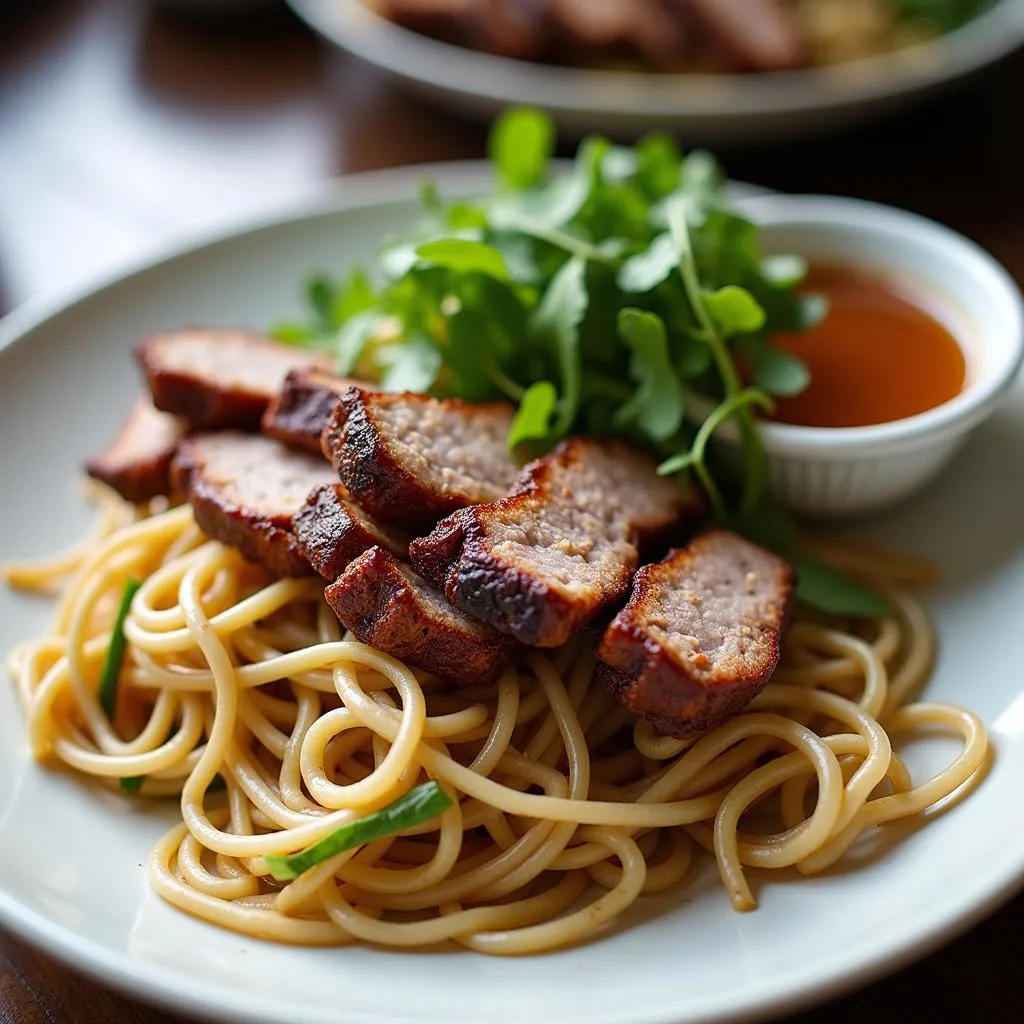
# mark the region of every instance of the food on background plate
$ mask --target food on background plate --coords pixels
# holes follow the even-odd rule
[[[900,49],[957,29],[992,6],[997,0],[529,0],[359,0],[389,20],[413,31],[455,44],[511,58],[571,66],[640,67],[653,71],[737,73],[780,70],[836,64]]]
[[[715,162],[655,136],[628,150],[589,139],[568,174],[550,173],[551,126],[536,112],[513,111],[494,128],[498,194],[478,202],[445,203],[426,185],[426,220],[411,239],[388,240],[372,275],[354,267],[341,282],[311,281],[312,322],[277,325],[277,341],[193,329],[142,351],[153,400],[184,420],[165,494],[136,506],[125,458],[99,495],[100,521],[89,542],[52,561],[5,568],[12,585],[60,594],[51,636],[19,645],[8,655],[33,753],[143,797],[179,799],[183,821],[156,844],[147,871],[157,893],[186,912],[254,937],[314,946],[359,941],[406,949],[449,941],[486,954],[534,953],[588,940],[638,898],[683,884],[699,847],[712,851],[734,907],[753,907],[748,867],[825,871],[870,827],[919,814],[969,781],[982,765],[988,740],[979,718],[954,706],[911,702],[928,675],[935,645],[922,609],[906,590],[930,574],[914,560],[810,541],[768,495],[756,410],[808,387],[808,367],[772,339],[819,322],[827,310],[800,287],[807,269],[798,258],[763,254],[756,227],[729,208]],[[938,726],[963,738],[962,749],[943,772],[915,786],[892,740]],[[731,421],[744,439],[741,472],[718,461],[711,441]],[[138,446],[139,467],[152,464],[153,447]],[[712,411],[694,414],[698,393]]]

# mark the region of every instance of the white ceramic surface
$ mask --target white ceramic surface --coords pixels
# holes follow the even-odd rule
[[[636,904],[616,928],[585,947],[542,957],[490,959],[463,951],[389,952],[367,948],[300,950],[261,943],[201,924],[163,904],[147,887],[142,867],[151,843],[176,816],[176,810],[100,792],[81,780],[32,762],[12,686],[0,684],[0,921],[68,961],[106,981],[184,1011],[224,1019],[291,1024],[402,1021],[591,1024],[661,1024],[749,1019],[778,1013],[893,969],[950,938],[1011,895],[1024,881],[1024,821],[1020,814],[1020,781],[1024,776],[1024,670],[1016,649],[1024,596],[1024,474],[1012,471],[1024,433],[1024,396],[1020,394],[979,432],[943,481],[893,514],[864,524],[863,531],[939,561],[944,581],[928,595],[943,647],[929,697],[966,702],[986,719],[997,751],[987,780],[970,798],[921,828],[886,831],[835,873],[815,879],[753,876],[761,908],[743,916],[732,911],[706,858],[684,889]],[[0,560],[47,553],[80,537],[90,520],[75,483],[81,461],[107,439],[140,384],[128,353],[140,334],[186,322],[263,324],[300,309],[299,283],[305,273],[369,256],[382,233],[403,228],[414,215],[415,172],[352,179],[336,194],[251,230],[197,246],[71,300],[21,309],[0,325],[0,480]],[[50,604],[0,590],[0,650],[47,627]],[[913,771],[935,768],[948,749],[915,745],[905,752]],[[482,187],[479,167],[444,174],[442,184],[462,192]]]
[[[1024,0],[1003,0],[993,9],[951,35],[899,52],[825,69],[750,75],[674,75],[562,68],[502,58],[443,43],[396,26],[369,9],[363,0],[288,0],[297,13],[326,38],[414,88],[470,116],[489,118],[508,105],[525,103],[548,108],[566,133],[598,132],[626,137],[651,129],[678,129],[689,143],[768,140],[787,134],[840,125],[868,116],[955,81],[1007,55],[1024,42]]]
[[[879,204],[843,198],[770,194],[740,200],[738,206],[763,226],[763,241],[770,251],[799,254],[811,260],[849,264],[900,283],[954,334],[966,354],[967,378],[963,391],[949,402],[921,414],[885,424],[854,428],[812,428],[776,423],[762,424],[762,435],[769,458],[770,483],[779,501],[803,514],[835,518],[888,508],[924,487],[957,452],[972,430],[995,412],[1007,394],[1024,360],[1024,306],[1018,286],[1002,266],[974,243],[947,228],[919,216]],[[730,423],[717,436],[736,447],[735,429]]]

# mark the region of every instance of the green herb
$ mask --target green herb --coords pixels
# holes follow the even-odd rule
[[[496,122],[490,138],[489,148],[491,157],[505,186],[515,190],[525,189],[540,183],[544,178],[554,146],[554,129],[550,119],[535,111],[528,109],[516,109]]]
[[[799,293],[808,266],[802,257],[764,253],[756,225],[729,207],[724,174],[710,153],[685,153],[668,136],[652,135],[627,148],[595,136],[582,141],[571,169],[552,171],[554,131],[550,118],[534,110],[511,110],[494,125],[489,144],[499,188],[491,198],[446,204],[429,181],[420,189],[426,215],[405,237],[387,239],[370,276],[357,267],[334,283],[320,276],[309,284],[310,321],[279,325],[279,337],[334,352],[338,372],[370,376],[387,389],[423,390],[476,402],[505,398],[519,405],[507,442],[519,456],[541,454],[572,433],[620,435],[654,453],[663,471],[697,478],[721,521],[753,536],[761,519],[777,519],[767,492],[767,463],[755,416],[771,408],[771,396],[792,396],[806,387],[810,376],[803,362],[771,345],[773,334],[803,330],[828,313],[822,297]],[[715,458],[714,434],[732,423],[743,447],[740,471]]]
[[[528,388],[522,398],[508,437],[508,447],[513,451],[525,442],[534,442],[545,439],[550,431],[551,418],[556,408],[558,397],[556,387],[549,381],[539,381]]]
[[[555,437],[566,436],[576,421],[581,395],[582,372],[579,328],[588,307],[584,260],[578,256],[565,263],[552,280],[533,319],[533,328],[539,339],[549,344],[555,353],[562,386],[562,391],[553,431]]]
[[[500,280],[508,280],[509,274],[502,252],[492,246],[482,242],[465,239],[441,239],[436,241],[425,243],[416,249],[417,254],[424,263],[457,271],[475,271],[487,274]]]
[[[127,794],[135,794],[139,793],[146,778],[146,775],[131,777],[122,777],[118,780],[120,790]]]
[[[269,871],[275,879],[282,881],[292,880],[316,865],[350,849],[355,848],[418,825],[444,812],[454,802],[436,781],[430,781],[414,788],[391,804],[372,814],[342,826],[312,846],[298,853],[288,856],[269,855],[265,858]]]
[[[776,348],[762,337],[751,337],[740,340],[736,348],[748,359],[754,382],[770,395],[784,397],[800,394],[810,384],[810,372],[804,362],[782,350]]]
[[[123,629],[133,598],[141,586],[141,581],[134,579],[127,579],[124,585],[122,595],[102,669],[98,691],[99,703],[107,717],[112,720],[116,709],[119,679],[126,649],[126,641]]]
[[[937,33],[946,33],[963,25],[994,5],[997,0],[900,0],[899,6],[900,12],[904,18]]]
[[[720,377],[724,397],[716,412],[711,414],[702,426],[706,439],[732,416],[737,420],[746,467],[743,493],[739,510],[741,514],[748,514],[757,508],[763,496],[767,474],[767,462],[759,436],[748,406],[760,398],[752,392],[748,400],[741,398],[741,377],[726,342],[730,335],[744,332],[747,325],[765,326],[766,315],[749,292],[736,286],[728,286],[713,292],[703,292],[687,222],[688,210],[684,198],[671,204],[667,211],[669,225],[680,254],[680,272],[687,297],[696,318],[701,338],[706,342]],[[730,517],[718,488],[703,459],[704,448],[698,449],[699,433],[691,452],[690,462],[708,493],[717,517],[724,522]]]
[[[628,307],[620,311],[618,319],[618,332],[632,349],[629,371],[638,386],[632,399],[618,409],[615,418],[616,425],[633,425],[641,432],[658,441],[664,441],[676,435],[682,425],[684,413],[684,395],[681,380],[672,364],[665,325],[659,315]]]
[[[790,557],[798,577],[797,596],[799,600],[814,607],[834,614],[868,618],[876,618],[887,614],[890,608],[889,603],[875,592],[827,565],[807,556],[798,555]]]

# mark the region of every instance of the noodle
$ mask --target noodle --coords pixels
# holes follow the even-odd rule
[[[690,871],[695,844],[713,852],[730,901],[740,911],[755,906],[747,868],[825,871],[869,828],[922,813],[964,785],[983,765],[988,738],[977,716],[953,706],[905,702],[926,680],[935,645],[922,608],[900,587],[928,575],[920,564],[817,541],[819,550],[891,595],[892,616],[859,629],[798,616],[774,681],[739,715],[693,743],[657,735],[593,683],[595,654],[582,637],[556,652],[532,652],[491,688],[452,689],[343,634],[314,580],[269,581],[234,551],[201,535],[187,506],[145,515],[103,493],[96,526],[87,541],[44,563],[8,567],[4,575],[12,585],[59,595],[52,635],[16,646],[7,659],[26,717],[29,743],[36,758],[63,763],[108,785],[143,775],[142,795],[180,798],[182,822],[159,840],[148,861],[151,884],[164,899],[190,914],[245,934],[293,944],[330,945],[359,941],[394,947],[419,947],[449,941],[485,954],[531,954],[583,941],[612,921],[642,895],[679,885]],[[404,832],[337,855],[282,885],[269,876],[265,856],[293,853],[396,799],[426,777],[437,780],[455,801],[442,815]],[[936,727],[960,736],[962,748],[952,762],[931,779],[915,785],[891,745],[894,737]],[[101,709],[96,688],[120,596],[129,575],[143,579],[124,627],[129,645],[114,722]]]

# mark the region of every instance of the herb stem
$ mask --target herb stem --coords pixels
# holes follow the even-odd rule
[[[604,252],[599,248],[559,229],[532,221],[526,221],[516,226],[520,231],[534,238],[551,244],[587,261],[602,263],[609,266],[618,267],[618,261]]]
[[[742,385],[736,366],[720,333],[705,305],[686,218],[686,206],[681,200],[669,206],[669,225],[680,252],[680,272],[691,305],[707,342],[724,387],[726,403],[741,391]],[[763,494],[767,474],[764,451],[748,403],[730,408],[729,415],[735,415],[740,434],[746,469],[740,507],[742,514],[748,514],[756,508]]]
[[[715,432],[731,417],[755,404],[770,413],[774,408],[774,404],[769,396],[759,388],[746,388],[735,393],[721,402],[707,417],[697,432],[692,448],[692,458],[695,466],[704,462],[707,447]]]
[[[698,477],[705,492],[711,504],[716,520],[723,522],[727,521],[729,517],[721,492],[707,466],[703,461],[693,461],[692,468]]]
[[[512,401],[521,402],[528,389],[520,385],[501,370],[488,354],[481,358],[481,367],[497,388]]]

